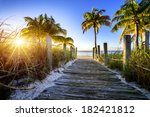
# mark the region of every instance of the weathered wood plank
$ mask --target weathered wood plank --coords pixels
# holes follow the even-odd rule
[[[125,84],[118,79],[114,73],[112,73],[106,68],[104,66],[93,60],[82,59],[78,59],[73,65],[69,67],[64,70],[64,75],[54,82],[55,86],[49,88],[42,92],[36,99],[55,99],[60,100],[64,99],[87,100],[92,100],[90,99],[97,100],[139,100],[143,99],[143,100],[147,99],[143,94],[132,87],[126,84]]]

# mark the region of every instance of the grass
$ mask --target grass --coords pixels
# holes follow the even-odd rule
[[[51,73],[50,72],[50,68],[48,67],[47,51],[46,44],[44,44],[30,43],[19,46],[14,45],[13,41],[15,40],[11,39],[5,38],[5,40],[3,43],[0,39],[0,82],[4,84],[9,85],[9,83],[15,80],[19,80],[23,78],[30,78],[27,80],[30,80],[34,82],[36,80],[41,80],[45,78],[47,74]],[[52,67],[54,69],[67,62],[70,60],[75,58],[75,53],[72,53],[72,57],[68,48],[66,51],[66,56],[64,56],[64,52],[62,48],[54,47],[53,46],[52,53],[52,60],[53,58]],[[0,99],[7,99],[11,92],[11,86],[10,88],[6,87],[0,85]],[[24,81],[27,83],[28,83],[28,81]]]
[[[123,61],[122,63],[123,54],[121,53],[117,53],[113,54],[109,54],[108,56],[109,58],[109,62],[108,67],[112,69],[117,69],[122,71],[123,69]]]
[[[110,54],[108,55],[109,59],[108,67],[112,69],[117,69],[123,72],[125,78],[127,82],[135,81],[142,86],[147,89],[150,90],[150,71],[147,70],[150,70],[150,50],[144,51],[146,50],[140,49],[135,51],[132,51],[132,53],[130,59],[128,60],[128,64],[126,66],[124,70],[123,69],[123,62],[121,61],[117,61],[120,60],[123,58],[123,54]],[[113,60],[114,59],[116,60]]]
[[[18,80],[21,78],[29,78],[35,80],[40,80],[44,79],[49,72],[50,72],[47,63],[47,51],[46,46],[41,45],[31,44],[30,47],[26,47],[15,49],[16,48],[11,45],[13,44],[4,43],[6,44],[0,43],[0,76],[2,76],[6,75],[6,77],[5,77],[1,79],[0,80],[1,83],[8,84],[12,81],[14,80]],[[63,49],[55,47],[52,50],[52,57],[53,61],[52,64],[52,68],[54,69],[67,62],[70,60],[75,58],[75,54],[73,52],[73,56],[70,55],[70,51],[68,50],[66,50],[66,56],[64,56],[64,52]],[[7,99],[7,98],[9,95],[11,90],[2,86],[0,86],[0,99]],[[9,76],[7,77],[7,75],[11,75]],[[13,50],[14,52],[11,51]]]
[[[123,66],[122,62],[123,54],[121,53],[115,53],[113,54],[108,54],[109,62],[108,63],[108,67],[112,69],[117,69],[122,71],[123,70]],[[102,54],[98,59],[99,62],[104,63],[104,54]]]
[[[150,70],[150,50],[145,51],[141,49],[135,51],[133,51],[129,60],[129,64],[128,67],[130,68],[131,72],[135,74],[135,78],[134,76],[136,82],[137,82],[147,89],[150,90],[150,71],[146,70],[147,69],[149,69]],[[144,69],[142,68],[147,68],[145,69]]]

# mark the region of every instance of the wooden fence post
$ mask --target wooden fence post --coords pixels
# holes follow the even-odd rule
[[[47,50],[48,64],[50,70],[52,70],[52,40],[50,36],[47,36],[46,39]]]
[[[64,42],[63,46],[64,54],[65,59],[66,57],[66,44]]]
[[[76,51],[75,47],[72,47],[72,58],[74,59],[76,56]]]
[[[107,43],[104,43],[104,63],[107,67],[108,63],[108,50]]]
[[[98,58],[100,58],[100,45],[98,45]]]
[[[72,50],[73,50],[71,45],[70,48],[70,59],[72,59]]]
[[[125,70],[127,63],[128,59],[130,58],[131,52],[131,35],[125,35],[124,38],[124,44],[123,57],[123,69]]]
[[[94,60],[95,52],[95,48],[93,46],[93,58]]]
[[[75,55],[77,59],[77,55],[78,50],[76,46],[75,54],[77,54]]]
[[[144,40],[143,41],[145,42],[144,49],[147,50],[149,49],[149,39],[150,33],[149,32],[145,32],[144,35]]]

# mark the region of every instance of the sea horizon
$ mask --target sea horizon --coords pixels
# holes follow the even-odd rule
[[[77,55],[78,56],[91,56],[89,57],[93,56],[93,54],[92,50],[78,50]],[[122,50],[108,50],[108,54],[120,53],[124,51]],[[104,50],[101,50],[100,53],[103,54],[104,52]]]

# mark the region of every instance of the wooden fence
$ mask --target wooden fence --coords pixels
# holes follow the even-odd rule
[[[125,35],[124,38],[124,46],[123,55],[123,59],[119,59],[109,58],[109,59],[110,59],[114,61],[119,61],[123,62],[123,69],[125,70],[127,63],[127,62],[129,59],[131,55],[131,35]],[[150,49],[149,46],[150,45],[149,42],[149,32],[145,32],[145,36],[143,42],[143,47],[145,48],[142,48],[146,51],[148,49]],[[143,67],[139,65],[136,65],[136,67],[138,67],[149,72],[150,72],[150,69],[148,68]],[[105,60],[104,58],[105,64],[105,65],[109,65],[108,64],[107,60],[108,62],[108,58],[105,57],[104,56]],[[107,55],[107,50],[105,50],[106,48],[104,45],[104,51],[105,49],[104,53],[106,57]]]
[[[123,69],[125,69],[127,64],[127,62],[129,59],[131,55],[131,35],[126,35],[124,36],[124,40],[123,47],[124,45],[123,50],[123,58],[121,59],[112,58],[108,58],[108,47],[107,43],[104,43],[104,63],[107,67],[109,60],[115,61],[119,61],[123,63]],[[149,36],[150,36],[149,32],[145,32],[144,35],[144,37],[142,41],[142,45],[141,49],[142,48],[146,51],[148,49],[150,49],[150,47],[149,40],[150,42]],[[138,67],[149,72],[150,72],[150,69],[142,67],[143,66],[137,65],[135,66]],[[97,57],[95,57],[95,48],[93,48],[93,59],[97,59]],[[98,54],[100,54],[100,47],[98,44]]]

